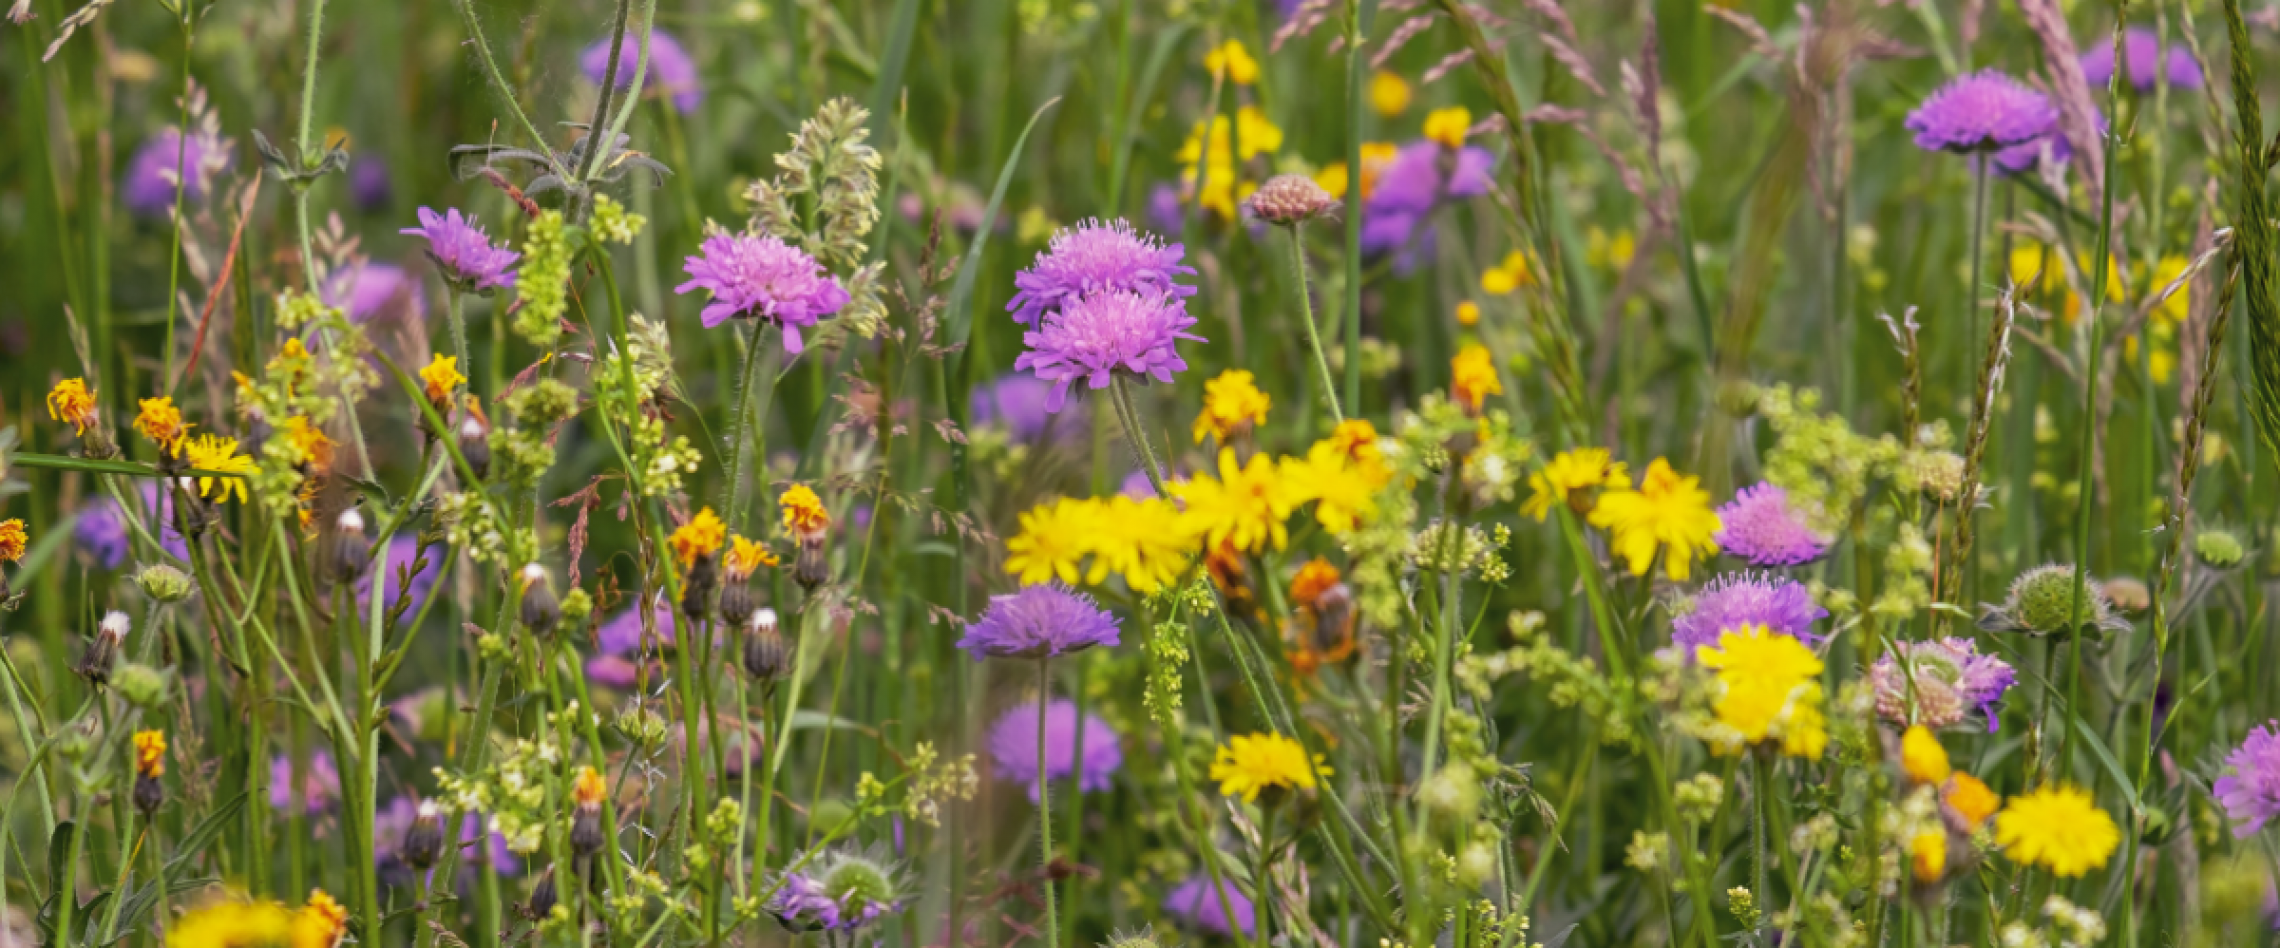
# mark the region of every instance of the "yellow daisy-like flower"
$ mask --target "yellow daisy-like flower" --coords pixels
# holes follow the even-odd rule
[[[1203,61],[1207,72],[1215,75],[1224,73],[1227,80],[1238,85],[1247,86],[1256,83],[1259,73],[1259,65],[1239,40],[1229,39],[1218,47],[1207,52]]]
[[[453,390],[467,382],[467,378],[456,369],[457,357],[435,354],[426,366],[419,370],[418,374],[423,383],[424,393],[430,403],[440,408],[449,404],[449,399]]]
[[[1657,458],[1644,473],[1636,489],[1603,492],[1589,516],[1590,523],[1610,531],[1612,549],[1626,560],[1632,575],[1645,575],[1659,550],[1665,553],[1665,571],[1674,582],[1688,580],[1695,557],[1712,555],[1719,549],[1712,538],[1723,526],[1711,505],[1709,494],[1699,486],[1699,477],[1675,473],[1666,460]]]
[[[290,940],[291,948],[334,948],[346,933],[348,913],[344,906],[321,889],[313,889],[305,905],[292,918]]]
[[[696,515],[673,531],[667,539],[676,560],[684,570],[691,568],[699,558],[712,555],[721,548],[727,537],[726,525],[708,506],[701,509]]]
[[[248,500],[245,476],[257,473],[256,463],[250,458],[237,453],[238,443],[236,439],[207,434],[185,441],[181,454],[192,469],[241,476],[237,477],[198,476],[199,495],[225,501],[233,495],[242,503]]]
[[[1398,146],[1388,142],[1364,142],[1361,148],[1362,168],[1359,185],[1361,198],[1369,197],[1381,172],[1398,153]],[[1325,165],[1315,176],[1315,182],[1334,197],[1342,200],[1346,197],[1351,175],[1345,162],[1337,161]]]
[[[1330,440],[1314,444],[1305,459],[1288,458],[1281,463],[1281,478],[1290,501],[1295,505],[1315,502],[1317,521],[1333,535],[1343,535],[1357,529],[1362,521],[1376,514],[1375,494],[1385,478],[1372,475],[1383,471],[1382,465],[1375,472],[1352,462]]]
[[[1019,515],[1020,532],[1006,541],[1007,557],[1004,568],[1023,585],[1032,585],[1057,579],[1073,586],[1081,580],[1084,558],[1093,552],[1095,536],[1104,526],[1097,501],[1063,498],[1055,498]]]
[[[1198,121],[1174,159],[1183,167],[1181,182],[1191,190],[1203,176],[1202,193],[1193,198],[1202,206],[1230,219],[1235,216],[1235,202],[1244,196],[1236,181],[1238,160],[1248,161],[1259,155],[1280,151],[1283,143],[1283,131],[1255,106],[1246,105],[1239,109],[1232,125],[1225,115],[1214,116],[1208,124]],[[1207,130],[1210,141],[1209,154],[1205,155],[1203,143]]]
[[[12,563],[19,562],[25,554],[28,546],[28,533],[24,521],[19,518],[12,518],[0,522],[0,563]]]
[[[1519,250],[1515,250],[1508,253],[1499,265],[1491,267],[1483,272],[1480,281],[1482,291],[1491,295],[1507,295],[1522,287],[1534,285],[1536,270],[1529,254]]]
[[[161,448],[164,453],[175,454],[193,426],[184,422],[181,412],[174,404],[170,396],[139,400],[139,411],[133,427],[146,438]]]
[[[729,553],[723,558],[723,566],[728,575],[736,581],[743,581],[760,567],[775,567],[780,561],[764,544],[739,535],[731,537]]]
[[[810,536],[822,533],[830,527],[831,517],[820,498],[812,489],[803,484],[794,484],[779,496],[783,528],[796,536]]]
[[[1203,537],[1208,548],[1224,545],[1256,553],[1270,544],[1279,550],[1289,543],[1285,522],[1297,504],[1273,462],[1263,456],[1253,456],[1247,465],[1238,466],[1232,449],[1222,449],[1218,457],[1219,478],[1200,473],[1183,483],[1168,484],[1170,491],[1187,505],[1182,518],[1189,534]]]
[[[1217,750],[1209,775],[1219,786],[1223,796],[1241,796],[1245,802],[1255,802],[1262,791],[1312,790],[1317,784],[1306,751],[1298,742],[1280,734],[1256,733],[1251,735],[1236,735]],[[1315,765],[1324,775],[1332,772],[1316,756]]]
[[[1912,873],[1918,882],[1928,885],[1937,883],[1944,874],[1947,860],[1947,833],[1939,830],[1927,830],[1916,834],[1910,839],[1909,850]]]
[[[1089,544],[1095,556],[1087,582],[1094,584],[1102,582],[1111,571],[1123,576],[1129,589],[1141,595],[1150,595],[1178,581],[1190,564],[1195,541],[1185,530],[1179,510],[1168,501],[1154,496],[1143,501],[1121,494],[1091,503],[1096,521]]]
[[[1936,736],[1922,725],[1912,725],[1904,734],[1901,746],[1901,762],[1903,771],[1917,784],[1938,785],[1947,780],[1952,771],[1948,755]]]
[[[2188,266],[2188,260],[2180,255],[2163,256],[2154,267],[2147,292],[2157,295],[2170,284],[2181,278]],[[2191,283],[2187,282],[2154,309],[2154,315],[2173,326],[2182,324],[2189,316]]]
[[[297,463],[320,469],[329,469],[333,461],[336,444],[322,430],[303,415],[296,415],[286,419],[281,435],[291,450]]]
[[[1193,424],[1193,439],[1200,444],[1209,436],[1225,443],[1239,431],[1264,423],[1272,399],[1256,387],[1253,372],[1240,369],[1231,369],[1206,382],[1204,406]]]
[[[1424,120],[1422,133],[1424,137],[1453,149],[1462,147],[1472,124],[1470,111],[1460,105],[1431,111]]]
[[[1493,357],[1486,347],[1472,343],[1461,349],[1451,361],[1451,394],[1454,399],[1477,416],[1487,396],[1504,392],[1497,374]]]
[[[161,777],[165,771],[164,759],[168,745],[162,732],[155,730],[136,731],[132,739],[135,772],[142,776],[153,778]]]
[[[1818,678],[1825,666],[1805,644],[1755,624],[1721,633],[1717,647],[1698,649],[1697,657],[1704,667],[1714,670],[1721,690],[1712,708],[1720,724],[1731,729],[1742,744],[1755,744],[1778,738],[1786,755],[1817,759],[1826,748],[1826,721],[1821,712],[1822,691]]]
[[[2114,820],[2083,790],[2069,784],[2048,785],[2013,799],[1995,817],[1995,842],[2013,862],[2042,867],[2061,877],[2078,877],[2105,864],[2117,848],[2122,838]]]
[[[1410,84],[1401,76],[1390,71],[1380,70],[1373,74],[1368,92],[1373,108],[1383,117],[1395,117],[1405,112],[1411,103],[1412,95]]]
[[[1942,800],[1964,818],[1967,826],[1974,831],[2001,807],[2003,799],[1975,776],[1959,771],[1952,774],[1942,791]]]
[[[84,436],[87,430],[98,423],[96,392],[87,387],[83,378],[72,378],[59,381],[46,396],[46,404],[52,420],[72,424],[76,436]]]
[[[294,913],[274,901],[249,902],[235,897],[221,899],[192,910],[168,925],[167,948],[270,948],[287,945],[293,931]]]
[[[1530,475],[1531,496],[1522,506],[1522,512],[1542,523],[1555,505],[1564,503],[1581,514],[1589,512],[1587,491],[1596,488],[1625,491],[1631,485],[1624,462],[1613,460],[1608,449],[1589,447],[1560,452],[1540,471]]]

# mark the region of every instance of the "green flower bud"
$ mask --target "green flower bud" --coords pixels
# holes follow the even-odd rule
[[[125,700],[134,706],[147,711],[160,707],[166,699],[172,677],[170,672],[135,663],[128,663],[113,674],[111,684]]]
[[[2244,560],[2247,552],[2244,544],[2238,534],[2226,529],[2201,529],[2194,537],[2194,553],[2203,563],[2214,568],[2227,569],[2237,566]]]
[[[179,569],[167,564],[161,563],[148,566],[136,574],[135,581],[145,595],[158,602],[171,604],[188,598],[195,589],[194,580]]]

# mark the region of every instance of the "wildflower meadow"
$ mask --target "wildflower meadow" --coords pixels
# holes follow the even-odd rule
[[[816,945],[826,948],[2056,948],[2280,945],[2280,218],[2266,100],[2280,101],[2280,6],[2257,0],[4,0],[0,6],[0,948],[635,948]]]

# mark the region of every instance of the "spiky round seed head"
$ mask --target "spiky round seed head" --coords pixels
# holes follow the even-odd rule
[[[1314,218],[1337,206],[1339,201],[1310,177],[1302,174],[1284,174],[1270,178],[1246,201],[1251,212],[1258,219],[1274,224],[1295,225]]]
[[[2220,569],[2228,569],[2239,565],[2246,556],[2246,548],[2239,535],[2228,529],[2203,529],[2194,536],[2194,554],[2206,565]]]

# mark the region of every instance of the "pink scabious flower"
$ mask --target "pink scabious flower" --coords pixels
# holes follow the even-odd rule
[[[429,243],[426,252],[447,281],[465,290],[478,292],[514,286],[515,275],[509,268],[522,256],[518,252],[493,245],[475,218],[453,207],[440,215],[424,205],[416,211],[420,226],[402,229],[399,233],[422,237]]]
[[[321,298],[327,305],[341,308],[351,322],[361,324],[386,316],[405,315],[413,321],[423,321],[426,315],[425,300],[419,282],[400,266],[385,263],[359,262],[334,271],[325,281]]]
[[[1996,70],[1991,69],[1954,79],[1927,98],[1905,121],[1905,127],[1914,133],[1916,146],[1932,151],[1979,152],[2023,144],[2048,133],[2057,126],[2059,111],[2047,96]]]
[[[1106,791],[1123,761],[1117,733],[1107,721],[1095,715],[1083,715],[1083,758],[1077,759],[1078,710],[1073,700],[1057,699],[1045,705],[1045,765],[1047,781],[1077,777],[1078,792]],[[1026,788],[1031,800],[1037,800],[1038,754],[1038,706],[1033,700],[1009,708],[991,728],[987,746],[1000,777]]]
[[[185,200],[194,201],[206,195],[213,174],[227,169],[232,161],[228,142],[210,133],[194,131],[186,143],[179,128],[167,127],[146,140],[130,161],[120,198],[135,213],[148,217],[165,216],[174,204],[177,181],[188,180]]]
[[[652,28],[650,35],[650,63],[644,77],[645,88],[661,90],[672,97],[675,108],[683,114],[693,112],[702,103],[704,92],[698,77],[696,63],[672,36],[663,30]],[[641,50],[639,36],[629,30],[621,43],[615,84],[621,89],[630,86]],[[582,70],[595,83],[603,82],[609,67],[610,43],[605,37],[585,49],[581,62]]]
[[[1253,933],[1255,911],[1252,901],[1233,885],[1223,880],[1214,894],[1211,877],[1203,872],[1189,877],[1170,892],[1163,903],[1163,910],[1194,930],[1229,938],[1238,933],[1247,937]]]
[[[1175,347],[1179,340],[1205,341],[1186,331],[1198,321],[1186,312],[1184,302],[1175,296],[1116,291],[1091,295],[1066,308],[1047,315],[1036,328],[1023,335],[1029,350],[1017,357],[1014,368],[1033,372],[1037,378],[1055,384],[1046,401],[1046,410],[1057,413],[1064,406],[1070,384],[1081,379],[1094,391],[1108,387],[1117,372],[1170,383],[1173,374],[1188,368]]]
[[[986,657],[1043,658],[1073,653],[1095,646],[1119,646],[1120,634],[1117,619],[1088,596],[1056,583],[1027,586],[1015,594],[994,596],[983,616],[968,626],[957,647],[967,650],[977,661]]]
[[[1057,232],[1029,268],[1015,274],[1016,291],[1006,308],[1024,326],[1037,327],[1047,315],[1062,311],[1095,294],[1118,291],[1183,299],[1196,293],[1196,288],[1175,283],[1177,277],[1197,272],[1182,263],[1185,248],[1179,244],[1165,245],[1158,237],[1138,231],[1122,218],[1108,222],[1089,220]]]
[[[682,295],[703,288],[713,297],[701,314],[704,327],[714,327],[733,317],[762,318],[776,323],[783,330],[785,351],[796,355],[804,349],[801,328],[814,326],[820,318],[837,312],[851,298],[839,281],[807,253],[769,234],[721,234],[706,238],[698,256],[685,257],[685,270],[692,279],[674,289]]]
[[[300,789],[305,814],[312,815],[327,811],[340,793],[340,777],[333,757],[328,751],[318,750],[312,753],[306,765]],[[290,814],[294,805],[293,762],[289,756],[279,755],[271,760],[268,792],[271,809],[277,812]]]
[[[2203,77],[2189,50],[2181,41],[2172,44],[2164,56],[2158,36],[2152,30],[2142,27],[2129,27],[2125,32],[2123,45],[2127,79],[2131,86],[2142,92],[2154,90],[2160,73],[2165,73],[2169,86],[2179,89],[2199,89],[2203,84]],[[2102,33],[2087,43],[2079,62],[2087,82],[2096,87],[2105,87],[2114,75],[2115,58],[2110,34]]]
[[[2215,779],[2212,792],[2235,825],[2235,838],[2247,839],[2269,822],[2280,817],[2280,721],[2269,721],[2264,725],[2250,731],[2246,739],[2225,761],[2231,772]]]
[[[1823,638],[1812,630],[1813,624],[1829,614],[1813,600],[1808,588],[1790,579],[1770,574],[1743,572],[1720,575],[1709,582],[1691,598],[1685,611],[1673,620],[1673,641],[1690,652],[1695,648],[1716,646],[1722,632],[1759,624],[1772,633],[1790,636],[1810,645],[1818,645]]]
[[[1832,539],[1807,525],[1801,513],[1789,501],[1787,492],[1777,485],[1762,482],[1739,491],[1733,500],[1716,511],[1724,527],[1713,538],[1721,550],[1761,567],[1798,565],[1816,560],[1826,552]]]
[[[1998,729],[1997,703],[2016,682],[2015,670],[2000,658],[1979,653],[1974,640],[1951,636],[1946,639],[1893,643],[1893,653],[1880,658],[1869,672],[1880,716],[1897,725],[1920,724],[1935,730],[1958,724],[1974,709],[1987,719],[1989,733]]]

